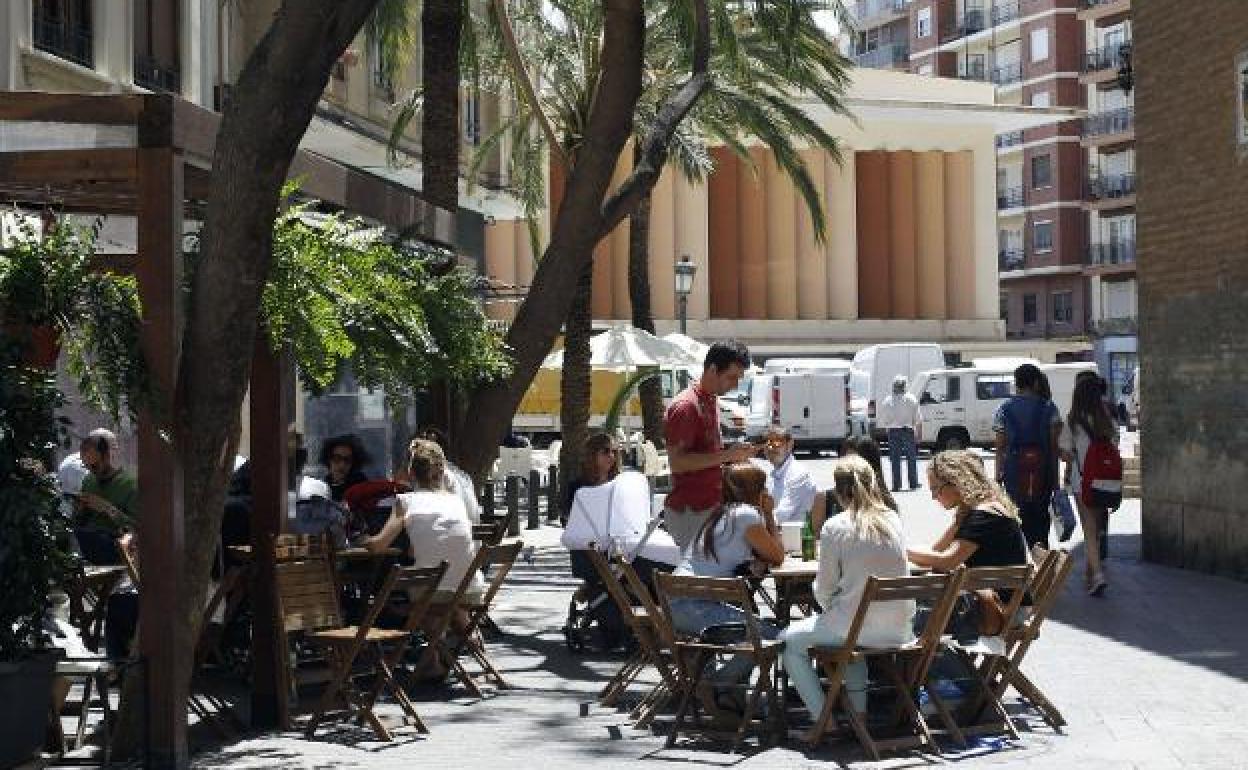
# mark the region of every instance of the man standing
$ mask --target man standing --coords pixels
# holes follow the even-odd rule
[[[907,378],[899,374],[893,381],[891,394],[882,401],[879,413],[879,421],[886,427],[891,469],[892,492],[900,492],[902,456],[906,457],[909,490],[919,489],[917,466],[917,443],[921,438],[921,413],[917,399],[907,392]]]
[[[1050,509],[1052,494],[1059,477],[1058,450],[1062,419],[1057,408],[1045,394],[1048,389],[1043,373],[1033,364],[1023,364],[1014,371],[1015,395],[1000,406],[994,418],[996,477],[1019,509],[1023,530],[1029,546],[1049,547]]]
[[[750,363],[748,349],[737,341],[714,343],[707,352],[701,377],[672,401],[664,416],[664,431],[672,477],[672,490],[665,500],[664,522],[675,542],[683,549],[688,547],[709,515],[721,502],[722,473],[720,465],[744,461],[755,454],[754,446],[742,443],[724,449],[720,435],[718,397],[735,388]]]
[[[78,503],[78,519],[75,534],[84,557],[88,562],[98,564],[115,564],[121,561],[114,542],[125,531],[132,531],[137,517],[138,492],[135,477],[117,465],[118,443],[115,434],[105,429],[96,429],[82,440],[80,447],[81,462],[89,472],[82,482]]]
[[[768,491],[774,501],[773,515],[777,526],[786,522],[803,522],[808,511],[812,509],[818,491],[805,466],[793,456],[795,442],[792,433],[780,426],[771,426],[765,437],[764,454],[769,463],[765,468],[768,473]]]

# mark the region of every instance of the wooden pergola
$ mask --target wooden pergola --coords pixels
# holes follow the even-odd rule
[[[169,94],[86,95],[2,91],[0,101],[0,202],[74,213],[134,216],[137,222],[137,253],[101,259],[107,269],[132,271],[137,278],[144,314],[142,345],[165,414],[172,414],[182,324],[179,304],[184,220],[195,217],[207,198],[212,158],[220,115]],[[157,629],[179,611],[184,588],[180,560],[185,547],[181,468],[149,409],[138,421],[139,543],[143,572],[164,577],[144,583],[139,636],[142,656],[147,660],[153,758],[159,765],[185,766],[187,755],[187,690],[178,672],[190,670],[194,651],[170,645]],[[253,502],[252,537],[257,556],[251,598],[254,614],[253,641],[254,685],[251,704],[252,726],[275,726],[284,722],[287,704],[281,643],[274,602],[272,558],[264,558],[273,534],[281,532],[287,513],[287,432],[290,410],[285,394],[294,372],[259,338],[253,352],[250,411]],[[300,150],[289,173],[300,179],[304,193],[400,231],[419,223],[426,235],[450,242],[452,213],[432,207],[410,189]]]

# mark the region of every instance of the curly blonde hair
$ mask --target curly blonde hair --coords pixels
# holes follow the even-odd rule
[[[989,477],[980,458],[969,450],[952,450],[936,453],[929,464],[929,470],[937,484],[949,484],[957,490],[965,508],[976,508],[989,503],[1000,507],[1004,514],[1016,520],[1020,519],[1017,508],[1001,486]]]
[[[408,470],[419,487],[439,491],[444,489],[444,478],[446,463],[445,455],[437,444],[429,440],[417,438],[412,440],[409,447]]]

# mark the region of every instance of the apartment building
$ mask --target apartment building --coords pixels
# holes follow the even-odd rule
[[[848,42],[847,56],[859,67],[909,71],[910,35],[909,7],[912,0],[858,0],[850,6],[858,28]]]

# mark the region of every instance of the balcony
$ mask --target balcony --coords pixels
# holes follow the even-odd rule
[[[1117,23],[1128,16],[1132,5],[1131,0],[1083,0],[1082,7],[1078,10],[1077,17],[1080,21],[1091,21],[1098,27],[1108,26]]]
[[[45,4],[39,3],[35,5],[35,14],[33,20],[33,40],[35,48],[89,68],[93,66],[92,32],[89,27],[72,25],[63,18],[48,13]]]
[[[1021,248],[1003,248],[999,250],[998,257],[999,271],[1004,272],[1019,270],[1023,269],[1025,262],[1025,251]]]
[[[1019,18],[1019,2],[1016,0],[1010,0],[1006,2],[999,2],[993,5],[991,9],[991,18],[993,26],[1001,25]]]
[[[1010,132],[997,134],[995,138],[995,147],[999,150],[1004,150],[1020,146],[1024,140],[1024,132],[1021,130]]]
[[[988,70],[982,58],[964,60],[958,63],[957,78],[965,80],[988,81]]]
[[[890,43],[870,51],[859,53],[853,56],[854,63],[859,67],[885,69],[909,62],[909,47],[907,43]]]
[[[1123,43],[1108,45],[1086,52],[1083,73],[1094,73],[1109,70],[1118,70],[1130,56],[1132,47],[1132,42],[1128,41]]]
[[[1084,119],[1084,146],[1106,146],[1129,141],[1133,138],[1134,126],[1134,109],[1132,105],[1108,111],[1092,114]]]
[[[992,82],[999,86],[1004,86],[1022,81],[1022,66],[1021,61],[1016,61],[1007,63],[999,64],[992,69]]]
[[[998,188],[997,199],[997,206],[998,210],[1004,210],[1022,207],[1025,203],[1024,189],[1021,185],[1002,188]]]
[[[870,27],[879,25],[908,14],[911,0],[859,0],[854,6],[854,17],[860,27]]]
[[[1123,205],[1133,205],[1136,189],[1135,172],[1129,172],[1114,174],[1103,174],[1093,167],[1088,173],[1087,196],[1089,201],[1099,203],[1110,203],[1119,202]]]
[[[955,18],[954,24],[945,28],[941,32],[940,40],[942,44],[978,33],[986,29],[987,15],[982,8],[969,8]]]
[[[1093,335],[1101,337],[1112,336],[1128,336],[1138,334],[1138,319],[1134,316],[1123,316],[1094,320],[1091,329]]]
[[[165,64],[152,57],[144,55],[136,55],[134,62],[134,80],[135,84],[152,91],[159,92],[179,93],[181,88],[180,72],[178,66]]]
[[[1099,243],[1093,243],[1089,245],[1087,255],[1087,265],[1097,267],[1108,267],[1135,264],[1135,240],[1112,240]]]

